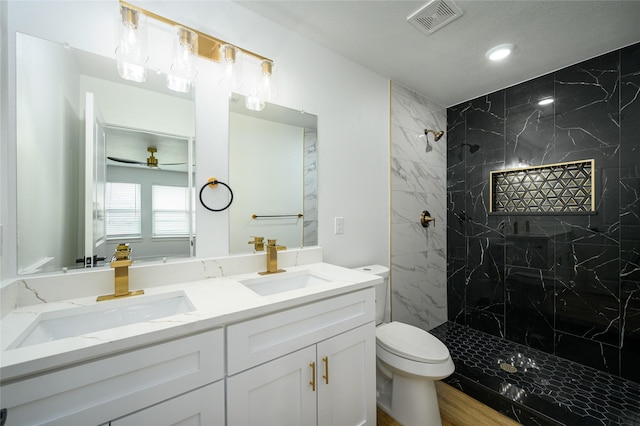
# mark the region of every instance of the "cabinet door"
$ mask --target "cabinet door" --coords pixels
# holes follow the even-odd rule
[[[224,381],[214,383],[129,415],[111,422],[111,426],[169,425],[176,426],[224,426],[225,422],[224,409]]]
[[[318,424],[324,426],[329,425],[342,426],[365,425],[376,425],[375,368],[375,324],[372,322],[324,341],[317,344],[318,374]]]
[[[315,367],[316,352],[315,346],[311,346],[240,373],[227,379],[227,418],[229,426],[298,425],[316,425],[316,394],[310,383],[314,381],[313,371]]]

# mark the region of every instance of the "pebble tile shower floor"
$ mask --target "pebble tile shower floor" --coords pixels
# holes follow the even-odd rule
[[[525,425],[640,425],[640,384],[614,376],[577,363],[451,322],[448,322],[430,331],[448,347],[456,366],[456,372],[446,382],[495,409]]]

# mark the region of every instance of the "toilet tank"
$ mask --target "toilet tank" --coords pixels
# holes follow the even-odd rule
[[[353,269],[363,272],[379,276],[383,278],[383,282],[375,286],[376,318],[376,326],[390,320],[389,273],[389,268],[381,265],[369,265],[360,267]]]

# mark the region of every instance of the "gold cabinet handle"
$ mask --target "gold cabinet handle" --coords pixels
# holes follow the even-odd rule
[[[315,391],[315,387],[316,385],[315,381],[316,373],[316,366],[315,362],[312,362],[308,365],[310,365],[312,372],[312,377],[310,382],[308,383],[311,385],[312,389],[312,391]]]
[[[325,379],[325,382],[328,386],[329,382],[329,366],[328,357],[324,356],[322,359],[325,365],[325,374],[323,375],[323,379]]]

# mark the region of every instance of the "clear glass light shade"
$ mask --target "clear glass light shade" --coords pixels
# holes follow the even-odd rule
[[[250,110],[257,111],[262,111],[265,107],[265,102],[261,99],[256,96],[250,95],[245,98],[245,107]]]
[[[226,87],[230,91],[234,91],[242,87],[242,75],[243,55],[241,50],[235,46],[227,44],[224,44],[220,46],[221,54],[222,77],[220,81],[220,84]]]
[[[142,82],[146,81],[146,76],[145,65],[148,59],[147,48],[146,17],[137,11],[121,6],[122,25],[119,45],[116,49],[117,66],[119,74],[122,78],[138,82]]]
[[[264,101],[272,100],[277,97],[277,76],[275,66],[273,62],[269,60],[262,60],[260,63],[260,69],[256,93],[256,96],[260,99]]]
[[[173,62],[171,66],[169,74],[167,76],[167,87],[172,90],[179,92],[185,93],[189,92],[197,74],[198,44],[198,35],[193,31],[184,27],[176,26],[176,36],[174,40],[174,51]]]
[[[264,109],[267,101],[273,101],[277,96],[277,76],[275,67],[273,61],[265,59],[259,61],[256,86],[255,89],[254,94],[246,97],[245,104],[246,108],[251,110],[260,111]]]

